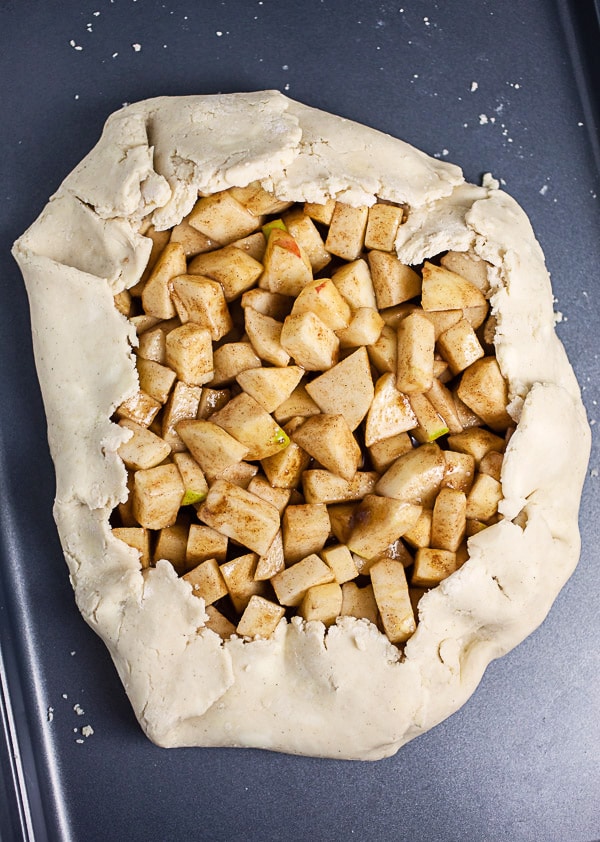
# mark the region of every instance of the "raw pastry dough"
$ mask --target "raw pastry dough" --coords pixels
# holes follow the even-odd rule
[[[292,753],[354,759],[376,759],[387,756],[458,709],[475,689],[487,664],[521,642],[544,618],[579,556],[578,508],[591,439],[576,380],[554,329],[552,294],[543,256],[524,211],[502,190],[466,184],[458,167],[431,158],[397,139],[292,101],[275,91],[244,94],[155,99],[128,106],[110,117],[99,143],[69,176],[13,250],[28,286],[36,361],[48,418],[48,434],[57,476],[55,516],[82,616],[106,642],[143,730],[159,745],[251,746]],[[498,318],[497,357],[510,388],[510,410],[519,423],[506,451],[502,478],[504,519],[470,539],[468,563],[420,600],[418,628],[402,656],[370,623],[346,617],[326,632],[321,623],[281,622],[273,638],[249,643],[235,638],[225,642],[204,626],[204,604],[166,561],[142,575],[136,553],[111,535],[108,518],[113,507],[127,497],[125,468],[115,453],[125,433],[109,419],[117,405],[138,388],[130,346],[136,343],[134,330],[113,305],[113,294],[137,282],[149,256],[150,242],[138,233],[141,220],[150,217],[158,228],[171,227],[190,211],[199,191],[209,193],[257,180],[284,199],[322,201],[333,195],[351,204],[372,204],[376,197],[410,205],[410,214],[396,241],[399,258],[413,264],[446,249],[473,250],[491,264],[492,306]],[[522,510],[527,517],[525,530],[510,521]]]

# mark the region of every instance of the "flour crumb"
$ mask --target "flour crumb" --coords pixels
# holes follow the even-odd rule
[[[74,741],[78,744],[84,744],[85,740],[81,738],[78,738]]]
[[[80,703],[76,703],[73,707],[74,712],[79,716],[80,716],[84,715],[84,711],[79,704]]]
[[[77,44],[72,38],[69,42],[69,43],[72,48],[77,51],[82,51],[83,47],[82,46]]]
[[[478,83],[475,81],[473,81],[472,83],[471,81],[470,92],[474,92],[478,90]]]
[[[549,184],[545,184],[540,188],[539,193],[540,195],[545,196],[547,193],[549,188]]]
[[[140,52],[142,48],[140,44],[139,43],[135,43],[131,45],[134,51],[136,52]]]
[[[479,114],[479,124],[481,125],[485,125],[489,123],[489,119],[487,115],[483,114]]]
[[[94,730],[91,725],[86,725],[81,728],[81,733],[83,737],[87,738],[94,734]]]
[[[47,720],[48,722],[52,722],[54,717],[54,709],[51,705],[47,709]]]
[[[599,472],[597,468],[594,468],[590,470],[590,476],[594,478],[597,478],[599,474]]]
[[[63,693],[62,696],[62,698],[66,700],[68,699],[68,695],[65,693]]]

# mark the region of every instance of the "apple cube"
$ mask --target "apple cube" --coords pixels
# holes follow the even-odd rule
[[[206,197],[201,197],[188,217],[189,224],[216,242],[223,244],[230,243],[259,229],[262,223],[261,217],[253,214],[234,198],[229,191],[222,191]]]
[[[403,220],[404,210],[401,206],[378,203],[369,208],[368,219],[365,237],[365,248],[389,252],[393,251],[398,229]]]
[[[410,403],[413,411],[418,421],[418,426],[413,432],[414,437],[421,443],[431,442],[442,436],[447,434],[449,430],[445,421],[437,412],[432,404],[424,394],[419,393],[415,393],[410,396]]]
[[[142,294],[142,304],[146,314],[162,319],[170,319],[176,315],[176,310],[171,297],[171,284],[174,277],[184,274],[187,270],[186,257],[182,246],[178,243],[168,243],[163,250],[145,284]]]
[[[309,588],[332,582],[334,578],[333,571],[315,554],[311,554],[277,574],[270,580],[280,604],[286,606],[298,606]]]
[[[443,267],[461,276],[479,288],[484,294],[488,292],[489,288],[488,272],[489,264],[475,254],[463,252],[450,251],[442,257],[440,262]]]
[[[496,432],[504,432],[513,422],[506,410],[508,402],[508,385],[501,372],[496,357],[482,357],[467,368],[463,373],[457,392],[460,399]]]
[[[232,436],[220,426],[212,422],[199,419],[185,419],[178,423],[176,428],[179,435],[211,483],[229,466],[239,462],[246,457],[248,450],[247,446]]]
[[[447,487],[442,487],[434,504],[431,529],[431,547],[456,552],[464,537],[466,528],[466,497],[465,492]]]
[[[175,385],[162,414],[162,437],[170,446],[172,451],[176,452],[185,450],[185,446],[176,430],[177,423],[185,419],[195,419],[198,412],[202,389],[197,386],[191,386],[178,380]]]
[[[173,279],[172,286],[173,290],[172,297],[178,314],[182,323],[192,322],[209,331],[213,341],[217,341],[231,331],[233,325],[221,285],[217,282],[201,276],[189,275],[182,275]]]
[[[245,370],[239,373],[235,379],[244,391],[259,403],[266,412],[272,413],[290,396],[302,378],[304,372],[299,366],[289,366],[280,368],[276,367],[271,368],[263,367]]]
[[[116,414],[120,419],[132,421],[140,426],[147,428],[151,425],[161,408],[161,404],[149,395],[141,390],[139,392],[123,401],[116,409]]]
[[[173,460],[180,472],[185,491],[181,506],[194,505],[201,502],[205,499],[208,492],[208,486],[203,472],[200,466],[190,453],[182,452],[173,453]]]
[[[429,548],[421,548],[417,550],[411,582],[413,586],[428,588],[434,587],[458,569],[457,557],[455,552],[441,549]]]
[[[441,417],[448,431],[452,434],[460,433],[463,429],[461,425],[452,393],[435,376],[431,387],[425,394],[425,396],[439,416]]]
[[[169,332],[166,337],[166,362],[176,373],[179,379],[190,385],[201,385],[210,381],[213,375],[213,364],[211,335],[209,331],[192,323],[187,323]]]
[[[221,387],[232,383],[240,373],[250,369],[257,369],[261,368],[261,361],[250,342],[227,342],[213,351],[213,376],[211,382],[212,387]]]
[[[405,432],[376,442],[369,447],[369,453],[373,466],[378,473],[382,474],[403,454],[413,449],[413,445],[409,435]]]
[[[503,461],[503,454],[495,451],[491,451],[484,455],[479,464],[479,470],[481,473],[488,474],[498,481],[501,481],[501,476]]]
[[[229,189],[230,196],[232,196],[249,211],[256,216],[277,214],[288,208],[292,203],[288,201],[279,199],[272,193],[264,189],[258,181],[254,181],[244,187],[234,187]]]
[[[342,590],[337,581],[311,587],[307,590],[298,609],[298,614],[307,621],[320,621],[326,626],[332,625],[340,615],[342,606]]]
[[[188,539],[186,550],[186,563],[190,566],[194,566],[201,562],[209,559],[213,559],[220,563],[226,560],[228,545],[228,537],[208,526],[200,524],[191,524],[189,528]]]
[[[336,200],[332,198],[323,203],[304,202],[304,213],[315,221],[325,225],[330,225],[336,205]]]
[[[340,613],[343,616],[352,616],[358,619],[364,619],[368,620],[376,626],[378,622],[378,610],[371,584],[361,588],[357,586],[354,582],[347,582],[342,585],[342,607]]]
[[[198,508],[198,516],[201,521],[260,555],[266,555],[280,527],[280,516],[275,507],[246,490],[226,481],[218,479],[211,487],[205,502]]]
[[[421,511],[420,506],[386,497],[380,497],[374,494],[366,495],[354,514],[354,524],[347,543],[350,550],[363,558],[370,559],[384,551],[386,547],[404,534],[416,521]]]
[[[431,540],[432,509],[423,509],[416,522],[411,528],[404,533],[403,540],[412,548],[417,549],[430,546]]]
[[[282,534],[279,530],[266,554],[259,557],[254,575],[254,579],[258,581],[267,580],[285,568],[285,561]]]
[[[148,530],[142,527],[113,527],[112,532],[113,536],[139,552],[140,554],[140,564],[142,569],[147,569],[150,565],[150,534]]]
[[[285,613],[285,609],[279,605],[258,595],[252,595],[238,624],[236,631],[239,636],[255,639],[268,639],[274,632]]]
[[[376,309],[377,305],[374,288],[368,263],[364,259],[361,258],[343,265],[332,274],[332,281],[338,290],[353,310],[364,308]]]
[[[349,481],[327,470],[315,469],[305,471],[302,476],[302,488],[307,503],[320,503],[331,504],[351,500],[360,500],[367,494],[373,492],[379,476],[376,472],[356,472]]]
[[[397,334],[395,329],[385,325],[384,326],[377,341],[369,345],[367,349],[369,358],[371,363],[377,371],[381,374],[388,372],[392,372],[396,373],[397,365]]]
[[[289,438],[284,431],[253,397],[243,392],[234,398],[220,410],[211,416],[211,422],[218,425],[247,447],[245,458],[249,460],[259,460],[272,455],[286,448],[289,443]]]
[[[201,253],[213,250],[219,246],[220,244],[190,225],[186,217],[183,221],[171,229],[170,240],[171,243],[179,243],[182,247],[186,258],[191,258]]]
[[[471,455],[474,459],[477,466],[486,454],[493,451],[501,453],[505,448],[505,440],[487,430],[477,427],[472,427],[457,434],[448,437],[448,445],[452,450]]]
[[[349,348],[355,348],[364,345],[371,345],[377,341],[384,326],[383,320],[377,310],[369,308],[360,308],[354,312],[347,327],[340,330],[336,331],[342,349]]]
[[[351,317],[350,307],[338,291],[332,280],[328,279],[315,279],[307,283],[297,297],[292,308],[291,314],[295,315],[312,312],[326,325],[334,331],[347,327]]]
[[[226,562],[220,565],[221,573],[226,583],[229,595],[235,609],[238,613],[242,613],[246,607],[252,595],[259,595],[264,596],[264,583],[255,580],[254,575],[257,567],[258,557],[256,553],[248,553]]]
[[[164,559],[168,560],[179,574],[185,573],[188,569],[186,561],[186,549],[188,537],[188,526],[177,523],[171,526],[163,528],[159,531],[155,546],[153,555],[155,565],[158,560]]]
[[[377,493],[416,504],[428,508],[432,508],[445,474],[446,464],[443,452],[436,443],[428,443],[415,448],[399,457],[390,467],[378,482],[376,488]]]
[[[416,629],[416,624],[410,599],[404,567],[398,562],[390,560],[381,560],[372,566],[370,570],[371,580],[375,599],[386,635],[392,643],[402,643],[409,639]]]
[[[117,452],[127,467],[132,470],[146,469],[154,467],[164,461],[171,451],[170,446],[162,439],[146,428],[126,419],[119,422],[119,426],[131,430],[133,435],[119,446]]]
[[[161,529],[174,524],[185,492],[179,471],[174,464],[166,464],[147,469],[137,471],[134,476],[133,505],[133,514],[140,525],[149,529]]]
[[[206,605],[210,605],[226,595],[227,595],[227,587],[222,575],[218,564],[215,559],[209,559],[202,562],[197,566],[185,574],[182,578],[191,585],[193,595],[204,599]]]
[[[281,403],[273,413],[275,418],[279,423],[284,424],[288,422],[295,417],[309,417],[320,413],[321,411],[319,407],[309,395],[304,384],[300,383],[293,391],[288,398]]]
[[[292,434],[293,441],[331,472],[340,476],[345,480],[350,481],[358,469],[362,456],[360,448],[355,438],[342,415],[319,414],[309,418]]]
[[[261,460],[261,465],[270,483],[274,488],[293,489],[299,485],[303,474],[310,463],[311,457],[298,445],[291,440],[289,445],[284,449],[273,455]],[[284,428],[285,432],[290,436],[297,425],[291,420]]]
[[[437,266],[425,260],[422,271],[422,306],[424,310],[448,310],[482,306],[487,304],[485,297],[479,288],[463,277],[441,266]]]
[[[382,439],[386,439],[415,428],[419,423],[407,396],[396,389],[394,375],[389,372],[382,375],[376,382],[373,399],[367,415],[365,430],[365,445],[369,447]]]
[[[263,270],[263,265],[244,250],[235,245],[231,244],[220,249],[196,256],[190,263],[187,271],[192,275],[204,276],[218,282],[221,286],[226,301],[230,303],[252,287],[260,276]]]
[[[444,455],[446,463],[446,470],[441,486],[443,488],[450,488],[467,493],[470,489],[473,483],[475,475],[475,459],[471,454],[458,452],[451,450],[445,450]]]
[[[317,403],[323,413],[334,415],[339,414],[343,415],[350,429],[354,431],[366,416],[374,396],[374,389],[368,355],[365,347],[361,347],[329,370],[307,384],[306,389],[311,398]]]
[[[287,564],[293,564],[306,556],[320,552],[323,548],[329,536],[331,527],[326,504],[301,504],[299,505],[288,505],[282,517],[282,528],[284,553]]]
[[[377,302],[377,307],[381,310],[407,301],[421,294],[421,279],[418,273],[400,261],[395,254],[384,251],[373,250],[368,253],[368,261]]]
[[[171,389],[176,379],[176,374],[170,368],[152,360],[145,359],[139,356],[136,358],[136,364],[141,390],[157,401],[162,404],[166,403]]]
[[[476,478],[468,494],[466,504],[466,516],[470,519],[475,519],[483,521],[488,521],[496,515],[498,510],[498,505],[503,496],[501,483],[488,474],[480,473]]]
[[[322,558],[334,573],[335,581],[340,585],[357,577],[359,573],[350,551],[346,545],[342,544],[337,544],[323,549],[320,554]]]
[[[285,351],[303,368],[310,371],[320,371],[332,368],[337,358],[339,345],[339,341],[333,330],[325,324],[311,311],[298,314],[291,314],[285,319],[281,333],[281,344]]]
[[[255,310],[251,307],[245,307],[245,328],[256,354],[263,360],[275,366],[286,367],[290,359],[290,354],[282,347],[281,339],[283,324],[276,320]]]
[[[452,373],[456,375],[463,371],[478,359],[484,356],[484,351],[470,323],[466,319],[462,319],[441,334],[437,341],[437,346],[441,354],[449,363]]]
[[[336,201],[325,245],[327,251],[345,260],[352,261],[359,257],[364,245],[364,239],[368,217],[368,207],[364,206],[354,207]]]
[[[398,325],[397,332],[397,357],[396,386],[399,391],[410,394],[429,391],[433,381],[433,371],[435,342],[433,325],[425,316],[418,312],[413,312]]]
[[[208,619],[206,620],[205,627],[216,633],[224,640],[229,638],[236,633],[236,627],[213,605],[206,605],[205,609]]]
[[[219,389],[215,389],[207,387],[203,387],[196,417],[199,419],[208,420],[212,414],[226,405],[231,398],[231,390],[226,388]],[[213,354],[213,362],[215,357]]]
[[[247,291],[242,295],[241,302],[242,308],[251,307],[256,311],[271,318],[282,322],[285,317],[289,314],[293,305],[293,299],[289,297],[263,289],[256,287]]]

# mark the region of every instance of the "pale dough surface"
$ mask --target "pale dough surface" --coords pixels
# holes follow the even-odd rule
[[[406,143],[267,91],[244,94],[153,99],[128,106],[110,117],[99,143],[70,175],[14,249],[30,296],[34,351],[47,414],[49,440],[57,477],[55,515],[80,612],[107,644],[143,730],[159,745],[252,746],[294,753],[353,759],[380,759],[451,714],[470,697],[489,662],[514,647],[540,624],[579,558],[578,507],[589,454],[590,433],[576,380],[555,331],[551,286],[542,253],[524,211],[489,180],[484,188],[465,183],[460,168],[427,156]],[[403,656],[368,622],[346,618],[326,633],[321,623],[283,622],[269,641],[222,640],[204,628],[204,604],[164,561],[142,576],[137,553],[111,536],[108,519],[112,507],[127,497],[125,468],[115,452],[125,433],[109,420],[116,406],[138,386],[130,345],[136,342],[134,330],[113,306],[113,294],[136,283],[147,261],[151,242],[138,233],[140,221],[149,216],[160,229],[176,224],[190,211],[199,191],[212,192],[256,180],[285,199],[323,201],[331,195],[353,204],[372,204],[378,197],[408,204],[411,212],[398,237],[397,252],[404,262],[418,262],[445,249],[470,249],[492,264],[489,295],[498,320],[497,357],[510,388],[511,412],[519,422],[507,450],[502,475],[504,520],[469,540],[469,561],[419,602],[419,626]],[[522,509],[528,518],[525,530],[510,522]]]

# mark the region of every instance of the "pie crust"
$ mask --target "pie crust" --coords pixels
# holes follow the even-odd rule
[[[54,513],[80,612],[108,647],[141,726],[150,739],[162,746],[248,746],[306,755],[373,760],[385,757],[456,711],[474,691],[488,663],[516,646],[542,622],[579,557],[578,507],[589,454],[590,434],[576,379],[555,331],[552,292],[541,249],[523,210],[489,178],[480,187],[465,182],[459,167],[430,157],[399,140],[268,91],[228,95],[155,98],[126,107],[111,116],[97,145],[66,179],[41,214],[13,247],[29,293],[36,364],[44,399],[57,485]],[[138,390],[132,347],[137,341],[132,325],[114,308],[114,294],[137,283],[149,257],[151,242],[139,233],[140,224],[150,218],[160,230],[175,225],[191,210],[197,196],[256,181],[285,200],[322,202],[332,196],[351,204],[373,204],[375,197],[409,205],[408,221],[400,227],[396,250],[403,263],[417,263],[444,250],[471,250],[489,262],[490,300],[497,319],[496,354],[509,388],[510,412],[519,424],[507,447],[502,474],[502,520],[469,539],[469,561],[420,600],[418,629],[401,653],[370,622],[345,617],[326,631],[322,623],[282,620],[272,638],[250,642],[236,637],[224,642],[205,626],[204,605],[165,560],[142,574],[137,553],[111,535],[110,511],[127,496],[125,467],[115,451],[127,434],[110,419],[117,405]]]

